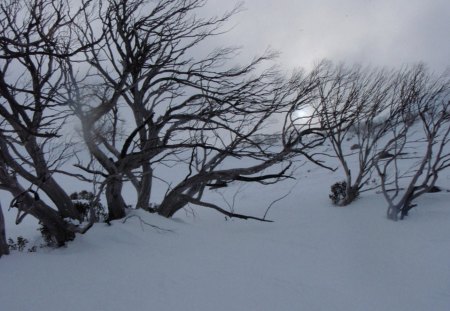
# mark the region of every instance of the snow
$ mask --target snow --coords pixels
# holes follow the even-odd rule
[[[217,310],[409,310],[450,310],[450,192],[428,194],[418,200],[418,205],[404,221],[393,222],[386,219],[386,204],[382,196],[374,191],[365,193],[353,204],[345,208],[332,206],[328,196],[330,184],[341,179],[340,171],[333,173],[317,167],[302,167],[296,173],[298,179],[267,187],[235,184],[221,190],[231,203],[233,194],[238,191],[235,208],[237,212],[262,216],[270,202],[292,190],[290,195],[274,204],[267,215],[274,223],[227,219],[218,213],[197,208],[176,214],[174,219],[167,219],[140,211],[131,211],[126,221],[114,221],[111,226],[97,223],[86,235],[79,236],[65,248],[58,249],[38,248],[37,253],[15,252],[0,259],[0,308],[5,311],[34,310],[118,310]],[[35,223],[30,217],[26,223],[16,227],[12,225],[15,215],[6,211],[8,237],[25,236],[32,246],[41,243]],[[446,189],[450,188],[450,172],[442,175],[438,185]],[[210,201],[219,202],[224,206],[222,196],[216,191],[210,194]],[[143,222],[152,224],[171,231],[158,230],[147,225]],[[3,206],[8,204],[3,197]]]

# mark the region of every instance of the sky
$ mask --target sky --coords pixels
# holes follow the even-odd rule
[[[244,2],[244,10],[232,19],[229,32],[220,38],[221,43],[243,46],[242,56],[261,54],[268,46],[281,52],[280,62],[287,67],[309,67],[325,58],[338,62],[355,63],[366,65],[395,67],[420,62],[426,63],[432,70],[440,72],[450,66],[450,0],[248,0]],[[213,14],[218,14],[233,7],[239,1],[208,0],[207,9]]]

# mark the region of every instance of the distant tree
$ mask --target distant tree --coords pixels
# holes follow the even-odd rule
[[[393,125],[389,119],[394,98],[395,86],[395,78],[398,73],[391,71],[358,67],[347,67],[343,65],[336,66],[324,61],[321,65],[321,82],[318,88],[318,97],[310,108],[310,112],[307,117],[311,117],[327,137],[333,151],[331,156],[337,158],[344,175],[343,182],[333,186],[333,200],[336,205],[347,205],[354,201],[362,191],[370,190],[374,185],[370,184],[374,168],[374,161],[378,152],[377,148],[380,142]],[[352,169],[352,163],[357,163]],[[350,145],[350,141],[355,142]]]
[[[392,127],[389,139],[379,151],[379,155],[376,160],[376,168],[381,180],[382,192],[388,203],[387,217],[392,220],[403,219],[416,204],[413,203],[418,197],[433,190],[442,171],[450,167],[450,78],[448,74],[438,77],[433,76],[422,66],[418,66],[405,72],[399,84],[398,92],[399,100],[398,113],[396,117],[395,127]],[[414,160],[413,165],[408,167],[404,165],[405,159]]]

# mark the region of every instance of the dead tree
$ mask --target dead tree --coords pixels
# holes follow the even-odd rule
[[[60,245],[74,237],[74,231],[70,230],[63,218],[81,219],[79,212],[75,209],[68,195],[55,178],[55,174],[68,156],[61,140],[62,129],[68,117],[69,109],[57,99],[63,76],[58,61],[75,55],[87,47],[76,43],[71,28],[88,4],[83,4],[79,10],[71,10],[68,1],[44,0],[31,0],[25,1],[11,0],[0,3],[0,44],[1,48],[0,65],[0,188],[12,193],[15,198],[14,206],[22,216],[28,214],[33,215],[48,228]],[[39,200],[37,192],[43,192],[49,199],[48,203],[43,201],[43,194]],[[31,188],[36,195],[33,199],[29,192]]]
[[[198,133],[196,140],[198,144],[187,159],[188,173],[178,184],[169,188],[163,200],[157,208],[157,212],[166,217],[171,217],[178,211],[188,205],[198,206],[215,210],[229,217],[267,221],[264,217],[257,217],[239,214],[225,209],[215,203],[204,201],[204,193],[209,189],[215,189],[235,182],[248,183],[257,183],[268,185],[287,178],[292,178],[290,170],[293,160],[301,154],[306,155],[312,160],[320,164],[319,160],[314,159],[312,150],[323,143],[324,137],[317,134],[313,129],[298,131],[297,127],[292,124],[289,117],[285,117],[285,122],[276,144],[270,145],[261,144],[261,138],[265,134],[260,134],[269,118],[276,114],[282,114],[289,116],[296,102],[299,106],[308,104],[312,98],[317,84],[316,76],[312,74],[305,76],[298,76],[289,82],[283,82],[278,89],[270,88],[271,98],[268,93],[264,98],[268,102],[259,102],[260,106],[255,102],[241,111],[228,110],[222,123],[211,121],[205,124],[203,129]],[[232,159],[239,159],[239,165],[230,168],[227,164]],[[207,127],[213,126],[214,131],[209,131]],[[239,127],[233,127],[232,124],[239,124]],[[257,112],[251,109],[258,107]],[[214,142],[209,145],[208,141]]]
[[[392,220],[403,219],[415,205],[414,200],[433,189],[442,171],[450,167],[450,150],[449,146],[450,134],[450,79],[447,74],[437,78],[427,72],[423,66],[418,66],[403,74],[398,84],[398,92],[399,100],[396,126],[392,128],[392,132],[388,141],[380,151],[376,164],[376,168],[381,180],[382,192],[388,204],[387,217]],[[412,165],[405,167],[405,160],[413,161]]]
[[[333,150],[328,156],[337,159],[340,167],[344,174],[343,193],[332,198],[337,205],[347,205],[354,201],[361,192],[369,190],[378,186],[371,184],[378,144],[389,131],[392,123],[389,119],[389,110],[392,105],[394,88],[393,82],[397,73],[390,71],[357,67],[334,66],[330,63],[323,63],[318,66],[321,67],[321,82],[318,88],[318,96],[306,114],[302,114],[298,117],[296,122],[303,123],[308,119],[313,120],[326,136]],[[348,144],[351,139],[355,141],[352,145]],[[356,167],[351,167],[353,163],[357,163]]]
[[[287,112],[293,92],[272,68],[264,69],[265,63],[273,58],[271,52],[242,66],[228,66],[229,61],[236,55],[236,50],[227,48],[215,50],[201,57],[195,57],[200,47],[204,46],[209,38],[220,34],[223,24],[238,11],[238,7],[220,17],[203,19],[194,14],[205,4],[205,0],[165,0],[156,2],[115,0],[101,2],[98,20],[102,27],[103,42],[85,52],[88,69],[84,75],[76,72],[72,62],[67,64],[66,87],[70,105],[82,124],[82,135],[91,153],[102,167],[99,173],[105,179],[107,200],[111,219],[124,217],[126,204],[122,194],[123,182],[131,182],[137,192],[137,207],[154,211],[168,217],[189,203],[200,205],[202,194],[207,186],[217,181],[230,182],[237,180],[262,181],[284,176],[283,170],[272,176],[253,176],[280,161],[288,154],[287,150],[275,152],[266,150],[255,143],[255,136],[264,130],[269,119],[275,115]],[[166,196],[156,209],[150,208],[151,191],[155,168],[168,164],[176,160],[179,166],[189,172],[184,180],[169,189]],[[252,158],[256,163],[246,168],[218,172],[226,161],[235,158]],[[87,26],[78,36],[86,38],[96,38],[96,30]],[[312,89],[305,88],[303,96],[307,96]],[[85,172],[93,172],[85,164]],[[132,118],[125,117],[127,112],[131,112]]]

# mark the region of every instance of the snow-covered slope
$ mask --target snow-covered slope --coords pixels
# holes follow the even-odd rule
[[[238,191],[235,207],[237,212],[262,216],[271,201],[291,191],[289,196],[275,203],[267,215],[274,223],[224,219],[223,215],[195,208],[195,216],[188,211],[177,214],[175,219],[170,220],[139,211],[131,211],[125,222],[117,221],[110,226],[99,224],[63,249],[40,249],[35,253],[14,252],[0,260],[0,309],[5,311],[32,310],[194,310],[198,311],[265,310],[450,310],[450,193],[446,192],[426,195],[419,200],[407,219],[396,223],[385,219],[386,205],[382,196],[374,191],[366,193],[352,205],[344,208],[332,206],[328,197],[330,184],[341,179],[339,172],[332,173],[316,167],[309,169],[305,167],[297,171],[297,180],[266,187],[232,185],[224,190],[231,206],[233,194]],[[18,228],[11,226],[15,215],[7,212],[9,236],[23,235],[36,245],[40,244],[39,235],[32,220]],[[437,184],[450,189],[450,174],[446,173]],[[172,231],[156,230],[145,223],[156,225]],[[209,200],[223,200],[221,195],[213,193]]]

